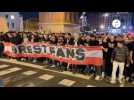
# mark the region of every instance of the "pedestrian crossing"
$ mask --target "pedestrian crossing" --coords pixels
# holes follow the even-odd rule
[[[7,70],[0,71],[0,76],[8,74],[14,72],[21,70],[21,68],[15,67],[16,68],[5,69]]]
[[[69,77],[65,75],[62,75],[62,72],[59,76],[59,73],[55,74],[54,73],[54,72],[49,73],[51,72],[48,71],[40,70],[33,68],[34,69],[30,68],[27,68],[26,70],[26,66],[22,66],[24,67],[17,65],[4,64],[0,65],[0,78],[4,77],[5,78],[9,79],[9,81],[11,76],[12,78],[12,74],[14,78],[11,79],[13,83],[11,83],[10,87],[38,87],[39,83],[40,85],[39,81],[40,83],[41,81],[41,87],[45,87],[46,85],[44,84],[51,84],[46,86],[50,87],[52,86],[54,86],[58,87],[56,86],[62,87],[60,86],[65,87],[96,87],[95,85],[91,85],[91,82],[88,83],[89,80],[84,80],[87,82],[83,82],[82,79],[76,79],[76,77],[70,76]],[[119,87],[123,87],[125,86],[121,86]]]
[[[22,68],[18,67],[15,66],[11,68],[11,66],[10,65],[2,64],[4,65],[0,65],[0,70],[1,68],[0,73],[0,77],[4,76],[5,75],[10,74],[14,72],[16,72],[22,70]],[[16,74],[16,78],[15,77],[13,81],[12,79],[12,83],[14,81],[15,82],[20,79],[16,79],[19,78],[22,79],[27,77],[25,76],[31,76],[38,73],[38,71],[28,70],[29,71],[25,71],[18,75],[18,77]],[[53,75],[47,74],[43,74],[37,77],[37,78],[47,81],[51,80],[56,77]],[[56,83],[64,86],[72,86],[75,82],[76,81],[66,80],[68,79],[64,79],[61,81]],[[29,83],[25,86],[28,87],[32,87],[33,86],[34,87],[35,86],[34,83],[30,82],[32,83]],[[22,87],[26,84],[25,83],[23,84],[19,84],[15,87]],[[6,68],[8,69],[5,69]]]
[[[6,68],[10,66],[8,65],[2,64],[4,65],[0,65],[0,69]]]
[[[90,85],[85,86],[88,87],[95,87],[97,86]]]
[[[46,74],[43,75],[38,77],[41,79],[45,80],[49,80],[53,78],[54,78],[54,76]]]
[[[75,82],[75,81],[67,79],[63,79],[63,80],[58,83],[58,84],[63,85],[68,87],[72,86]]]
[[[38,72],[32,71],[31,70],[29,71],[24,72],[21,74],[29,76],[30,75],[36,74]]]

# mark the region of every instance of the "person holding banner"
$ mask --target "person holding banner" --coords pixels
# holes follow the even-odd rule
[[[93,68],[94,70],[95,68],[95,74],[94,72],[95,78],[95,80],[98,80],[96,81],[101,80],[102,71],[101,73],[102,64],[101,66],[93,65],[92,64]],[[94,35],[91,35],[90,37],[89,46],[100,46],[99,43],[99,42]]]
[[[70,46],[71,44],[71,46],[75,44],[75,41],[73,36],[69,33],[67,34],[65,34],[65,45]],[[67,66],[67,70],[72,70],[72,66],[74,66],[68,63]]]
[[[130,58],[130,62],[129,75],[129,79],[130,77],[129,81],[133,83],[131,84],[134,84],[134,38],[133,36],[133,41],[131,43]]]
[[[57,41],[57,46],[64,46],[65,45],[65,41],[63,40],[65,40],[63,36],[60,36]],[[58,61],[57,62],[57,66],[60,72],[61,71],[62,72],[65,68],[65,63]]]
[[[56,45],[57,43],[57,38],[53,35],[51,36],[50,37],[49,44],[52,45]],[[56,67],[56,61],[53,59],[47,59],[50,65],[50,67]]]
[[[86,40],[85,36],[83,34],[80,38],[79,36],[78,42],[78,46],[85,46]],[[86,66],[84,65],[77,65],[77,70],[81,73],[83,73],[85,70]]]

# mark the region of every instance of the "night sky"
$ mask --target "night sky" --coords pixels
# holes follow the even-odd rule
[[[24,20],[28,19],[32,17],[38,17],[38,12],[20,12],[20,13],[23,17]]]

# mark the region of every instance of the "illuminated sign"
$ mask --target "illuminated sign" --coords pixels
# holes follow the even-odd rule
[[[122,33],[121,29],[110,29],[109,32],[114,34],[118,34]]]
[[[112,21],[112,26],[115,28],[119,28],[121,25],[121,21],[118,19],[116,19]]]

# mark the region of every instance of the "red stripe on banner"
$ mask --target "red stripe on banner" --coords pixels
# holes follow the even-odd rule
[[[70,63],[70,64],[85,65],[91,65],[89,64],[101,66],[103,63],[103,57],[98,57],[100,56],[96,57],[86,57],[82,60],[78,60],[73,58],[62,57],[56,56],[52,54],[46,53],[38,53],[40,54],[34,53],[25,53],[19,54],[21,53],[17,54],[14,53],[10,51],[12,50],[7,51],[9,50],[5,51],[4,50],[4,54],[11,57],[15,58],[22,57],[37,58],[41,57],[45,57],[49,58],[63,62]],[[87,51],[84,52],[88,52],[92,51],[97,50],[103,51],[102,50],[100,46],[89,46],[91,47],[87,46],[89,47],[79,46],[80,47],[72,46],[59,46],[57,47],[66,48],[83,48]],[[26,46],[31,45],[46,45],[48,47],[53,45],[49,45],[48,43],[42,43],[38,42],[40,43],[36,42],[38,43],[32,43],[22,44]],[[8,46],[12,46],[15,44],[9,43],[3,43],[5,47]]]

